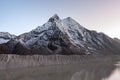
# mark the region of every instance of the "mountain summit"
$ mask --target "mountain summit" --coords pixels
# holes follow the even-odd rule
[[[49,22],[53,22],[57,20],[60,20],[59,16],[56,14],[52,16],[49,20]]]
[[[98,33],[95,31],[91,31],[87,29],[80,25],[80,24],[70,17],[64,19],[60,19],[58,15],[55,14],[55,15],[50,18],[49,18],[48,22],[47,22],[41,26],[39,26],[35,29],[27,33],[24,33],[20,35],[15,37],[15,38],[10,40],[5,43],[1,43],[0,48],[1,53],[6,54],[5,50],[8,50],[9,52],[9,54],[28,54],[26,55],[33,54],[38,54],[49,55],[53,54],[72,55],[76,54],[80,55],[93,54],[99,54],[103,55],[110,54],[119,54],[120,50],[120,43],[117,41],[113,39],[102,33]],[[1,41],[1,36],[0,39]]]

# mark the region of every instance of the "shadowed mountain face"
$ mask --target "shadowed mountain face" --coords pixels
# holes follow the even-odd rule
[[[47,23],[46,23],[41,26],[39,26],[35,29],[27,33],[22,34],[18,36],[14,36],[14,37],[7,33],[6,34],[5,36],[1,34],[0,35],[0,53],[3,54],[23,54],[27,55],[32,54],[40,54],[44,55],[57,54],[67,55],[76,54],[80,55],[93,54],[99,54],[103,55],[114,54],[120,54],[120,41],[113,39],[102,33],[98,33],[95,31],[91,31],[83,27],[78,23],[76,21],[69,17],[64,19],[60,19],[56,14],[49,19]],[[3,37],[8,36],[10,37],[5,38]]]

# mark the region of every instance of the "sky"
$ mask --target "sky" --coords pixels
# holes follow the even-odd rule
[[[24,33],[24,32],[28,32],[34,29],[38,26],[40,26],[47,22],[49,18],[55,14],[59,14],[57,15],[62,19],[67,17],[71,17],[79,23],[86,28],[91,30],[95,30],[98,32],[103,32],[109,36],[113,38],[114,37],[120,38],[120,0],[0,0],[0,32],[7,32],[18,35]]]

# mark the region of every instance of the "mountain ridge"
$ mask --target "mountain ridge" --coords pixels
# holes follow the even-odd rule
[[[111,38],[103,33],[98,33],[95,31],[91,31],[87,29],[80,25],[80,24],[70,17],[68,17],[64,19],[60,19],[58,15],[56,14],[49,18],[48,22],[47,22],[41,26],[39,26],[35,29],[31,30],[30,32],[21,34],[22,35],[17,36],[12,39],[12,38],[6,43],[0,44],[1,45],[3,49],[3,46],[7,47],[9,50],[11,54],[44,54],[49,55],[54,54],[71,55],[76,54],[80,55],[95,54],[119,54],[120,48],[120,43],[117,41]],[[1,48],[0,46],[0,50],[3,53],[5,53],[4,50],[1,50]]]

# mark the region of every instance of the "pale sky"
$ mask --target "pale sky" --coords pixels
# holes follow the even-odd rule
[[[103,32],[111,37],[116,37],[120,38],[120,0],[0,0],[0,31],[5,32],[10,32],[10,33],[18,35],[25,32],[28,32],[37,27],[42,25],[46,22],[47,22],[49,18],[55,14],[57,14],[62,18],[71,17],[78,22],[83,26],[88,29],[93,30],[95,30],[99,32]]]

